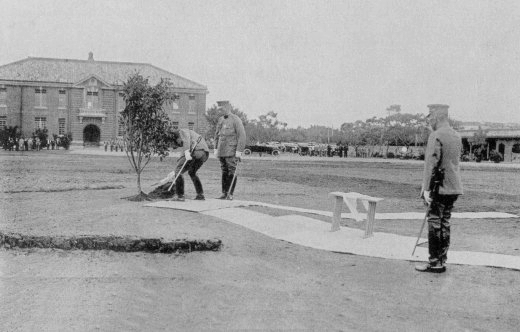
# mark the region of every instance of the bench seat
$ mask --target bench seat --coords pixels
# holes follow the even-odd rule
[[[360,201],[367,211],[366,217],[365,238],[373,236],[373,228],[375,219],[376,203],[383,200],[382,198],[373,197],[355,192],[332,192],[328,195],[335,199],[334,209],[333,213],[331,231],[338,231],[340,228],[341,215],[343,203],[347,205],[355,220],[360,221],[364,219],[357,211],[357,202]]]

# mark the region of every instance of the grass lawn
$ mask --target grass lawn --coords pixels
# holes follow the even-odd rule
[[[220,238],[224,245],[221,251],[171,255],[94,251],[35,249],[0,250],[0,319],[5,330],[107,330],[231,330],[242,329],[283,330],[287,329],[369,331],[465,330],[514,331],[519,324],[520,275],[517,271],[480,267],[450,265],[444,275],[421,274],[414,271],[413,263],[341,254],[307,248],[273,239],[218,219],[187,212],[142,207],[142,203],[120,199],[137,193],[135,174],[124,156],[74,154],[61,150],[24,153],[0,151],[0,231],[34,234],[91,234]],[[419,197],[422,162],[374,161],[351,159],[282,157],[278,158],[247,158],[241,165],[235,198],[315,209],[332,211],[332,203],[326,193],[333,191],[354,191],[386,199],[378,205],[378,212],[425,211]],[[496,165],[463,164],[462,173],[465,193],[456,204],[455,212],[472,211],[496,211],[520,214],[520,169]],[[507,219],[452,219],[452,249],[520,255],[519,218]],[[218,161],[212,157],[199,172],[207,198],[220,195],[220,171]],[[422,220],[377,220],[374,231],[416,236]],[[152,191],[150,184],[162,178],[174,167],[175,159],[170,157],[163,161],[153,161],[142,174],[143,191]],[[256,207],[252,208],[273,215],[288,214],[293,212]],[[194,198],[194,187],[186,175],[186,195]],[[343,219],[343,225],[363,228],[363,224]],[[326,222],[330,219],[311,215]]]

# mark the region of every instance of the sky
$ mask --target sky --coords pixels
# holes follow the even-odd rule
[[[388,106],[398,104],[405,113],[428,113],[427,104],[441,103],[450,105],[450,117],[463,121],[520,122],[520,1],[476,0],[441,1],[411,0],[364,1],[258,0],[244,1],[223,0],[201,1],[154,0],[28,1],[0,0],[0,65],[20,60],[29,56],[86,60],[91,50],[95,60],[149,63],[209,87],[206,107],[211,107],[218,100],[228,100],[252,119],[273,110],[290,127],[317,125],[337,127],[346,122],[386,116]]]

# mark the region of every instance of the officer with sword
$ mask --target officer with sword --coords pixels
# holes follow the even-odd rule
[[[237,181],[236,176],[237,162],[239,162],[245,148],[246,138],[245,130],[241,120],[237,115],[231,113],[231,104],[227,101],[218,101],[217,103],[221,116],[218,121],[215,133],[215,146],[214,153],[220,162],[222,172],[221,185],[222,193],[219,199],[225,199],[232,200],[235,187]]]
[[[428,207],[425,219],[428,223],[429,263],[416,266],[416,271],[425,272],[441,273],[446,271],[447,254],[450,243],[450,221],[452,208],[459,195],[463,194],[459,163],[462,146],[461,137],[449,124],[448,111],[448,105],[433,104],[429,106],[429,113],[427,119],[433,130],[429,137],[425,154],[425,160],[421,196]]]

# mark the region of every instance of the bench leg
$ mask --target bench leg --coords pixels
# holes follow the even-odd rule
[[[373,228],[375,220],[376,202],[369,202],[369,205],[367,215],[367,220],[365,232],[365,236],[363,237],[367,238],[373,236]]]
[[[336,197],[335,202],[333,215],[332,222],[331,232],[338,231],[340,228],[341,214],[342,210],[343,198],[341,197]]]

